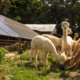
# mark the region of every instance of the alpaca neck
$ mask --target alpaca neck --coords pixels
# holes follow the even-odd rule
[[[67,30],[63,30],[63,37],[64,43],[67,43]]]
[[[59,38],[58,40],[59,42],[60,47],[62,44],[62,38]]]
[[[76,38],[78,37],[74,36],[74,40],[76,40]]]
[[[60,56],[57,52],[55,47],[54,50],[53,48],[51,52],[53,56],[53,57],[59,61],[60,60]]]
[[[76,63],[80,58],[80,49],[78,52],[74,57],[74,63]]]

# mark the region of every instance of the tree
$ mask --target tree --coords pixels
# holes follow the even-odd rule
[[[8,0],[0,0],[0,14],[4,14],[5,15],[9,10],[10,5],[11,7],[11,2]]]

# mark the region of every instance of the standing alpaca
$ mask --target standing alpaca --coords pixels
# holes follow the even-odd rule
[[[51,35],[45,34],[40,35],[44,37],[45,37],[51,40],[55,46],[57,51],[61,51],[58,49],[57,49],[59,45],[60,47],[62,45],[62,41],[63,37],[61,38],[56,37]],[[67,35],[72,34],[73,33],[71,29],[69,27],[67,30]]]
[[[60,48],[62,44],[62,38],[58,38],[58,37],[46,34],[42,34],[41,36],[45,37],[51,40],[54,45],[55,45],[57,52],[61,51],[60,50]],[[72,32],[73,34],[72,29],[68,28],[67,33],[67,35],[72,34]],[[40,58],[40,50],[38,50],[38,54]],[[51,57],[53,57],[52,54]]]
[[[67,31],[69,27],[69,23],[65,21],[63,22],[62,23],[63,34],[62,45],[62,52],[66,51],[65,52],[65,54],[68,56],[66,57],[71,56],[72,56],[72,47],[73,41],[71,37],[67,36]]]
[[[58,54],[54,45],[51,40],[42,36],[37,36],[33,38],[31,42],[31,48],[30,57],[30,61],[32,61],[32,57],[35,50],[35,54],[37,54],[37,50],[39,49],[42,50],[41,65],[43,62],[43,58],[45,60],[45,64],[47,62],[47,58],[45,57],[47,57],[47,53],[50,52],[51,52],[51,53],[54,57],[55,58],[61,63],[59,64],[63,64],[65,59],[66,59],[66,55],[64,54]],[[37,62],[37,55],[33,55],[36,57],[34,57],[36,62]]]

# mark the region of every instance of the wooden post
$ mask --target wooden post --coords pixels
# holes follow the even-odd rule
[[[19,49],[21,49],[21,38],[19,38]]]

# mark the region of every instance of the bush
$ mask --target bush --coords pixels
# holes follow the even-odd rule
[[[60,71],[58,67],[56,70],[56,72],[59,72]]]
[[[26,45],[22,46],[22,48],[25,52],[26,50],[26,46],[24,46]]]
[[[1,47],[0,48],[0,64],[4,63],[6,55],[5,57],[5,55],[8,51],[5,49]]]
[[[23,50],[22,49],[18,49],[18,54],[22,54]]]

